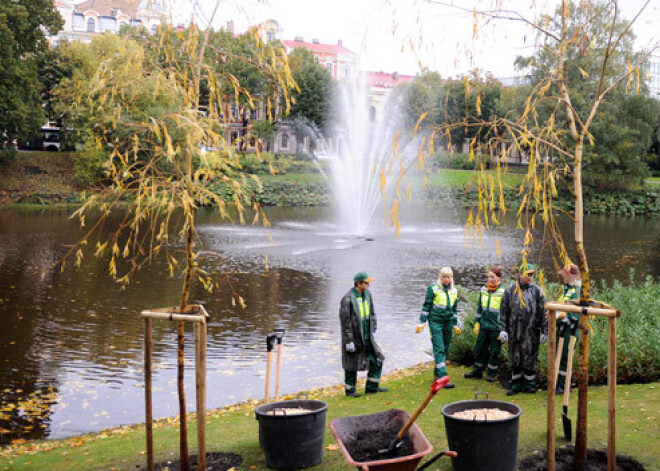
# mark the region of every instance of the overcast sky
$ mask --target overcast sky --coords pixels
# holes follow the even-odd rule
[[[298,35],[310,42],[315,38],[324,43],[335,44],[341,39],[344,46],[361,55],[361,70],[396,72],[414,75],[423,67],[439,71],[443,77],[457,76],[475,67],[492,72],[497,77],[514,76],[513,61],[517,55],[528,55],[533,52],[535,33],[518,22],[504,20],[490,21],[480,16],[476,16],[477,36],[473,37],[475,18],[471,10],[475,5],[479,9],[488,9],[499,3],[503,9],[515,10],[530,19],[542,12],[552,12],[558,0],[438,0],[433,3],[426,0],[269,0],[222,0],[213,22],[214,28],[225,27],[227,20],[234,20],[238,33],[267,19],[276,19],[283,29],[282,39],[292,39]],[[652,0],[634,28],[638,38],[638,46],[643,47],[658,41],[660,26],[660,0]],[[185,0],[197,4],[196,11],[201,23],[210,17],[215,0]],[[645,0],[619,0],[623,17],[631,19]],[[186,10],[180,7],[180,14]]]

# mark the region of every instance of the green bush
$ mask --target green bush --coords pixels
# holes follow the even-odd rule
[[[71,153],[73,168],[73,175],[74,179],[78,185],[85,187],[96,185],[106,176],[106,163],[108,155],[105,151],[92,142],[87,142],[82,151]]]
[[[633,272],[630,278],[630,286],[625,286],[618,281],[611,285],[603,283],[593,288],[593,298],[611,305],[623,313],[617,321],[617,378],[619,383],[644,383],[660,381],[660,344],[657,340],[660,336],[660,280],[655,280],[650,276],[640,283],[635,283]],[[590,338],[589,384],[607,384],[608,321],[603,318],[592,319],[593,333]],[[449,360],[466,365],[472,365],[474,358],[474,347],[476,339],[472,331],[474,320],[477,297],[477,292],[466,292],[467,304],[463,303],[465,310],[465,316],[463,332],[460,336],[454,336],[449,353]],[[541,346],[538,365],[541,382],[545,383],[547,368],[547,346]],[[554,283],[545,287],[549,298],[556,298],[560,287]],[[506,352],[503,348],[501,362],[506,362]],[[577,345],[576,347],[574,371],[577,366]]]

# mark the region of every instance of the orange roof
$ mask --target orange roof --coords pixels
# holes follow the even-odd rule
[[[298,47],[302,47],[316,53],[323,54],[346,54],[357,55],[354,52],[346,48],[341,45],[313,43],[297,40],[283,40],[283,44],[289,48],[294,49]]]
[[[365,77],[368,85],[375,87],[392,88],[401,83],[407,83],[414,80],[416,76],[408,75],[403,75],[395,73],[375,72],[363,72],[363,77]]]

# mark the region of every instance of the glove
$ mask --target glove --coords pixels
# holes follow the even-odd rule
[[[460,335],[462,332],[461,328],[457,326],[453,326],[454,333],[457,335]]]
[[[423,323],[421,323],[417,325],[415,329],[415,333],[419,334],[420,333],[424,330],[425,326],[425,324]]]
[[[473,331],[476,336],[478,336],[480,331],[480,323],[478,322],[474,324],[474,326]]]
[[[356,349],[355,346],[354,342],[349,342],[351,343],[346,344],[345,349],[346,347],[346,351],[350,353],[354,353]]]
[[[509,339],[508,334],[506,331],[501,331],[499,336],[500,340],[504,342],[508,342]]]
[[[548,339],[548,338],[547,334],[541,334],[540,339],[540,343],[542,344],[546,344]]]
[[[556,314],[556,318],[557,320],[561,319],[565,319],[567,315],[567,313],[565,312],[557,312]]]

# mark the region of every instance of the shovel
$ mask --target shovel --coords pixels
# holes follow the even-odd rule
[[[391,443],[388,448],[379,450],[378,455],[387,455],[392,454],[403,444],[402,440],[415,421],[438,391],[444,387],[449,383],[449,376],[445,376],[438,379],[432,383],[429,394],[424,401],[415,412],[408,420]]]
[[[571,441],[572,437],[572,426],[571,421],[567,414],[571,387],[571,380],[573,361],[574,351],[576,340],[575,334],[570,337],[567,365],[567,369],[566,382],[564,392],[564,398],[562,416],[563,429],[566,440]]]
[[[277,354],[276,375],[275,398],[276,401],[279,401],[280,379],[281,358],[282,354],[282,344],[283,338],[285,334],[285,329],[275,329],[275,333],[277,340]]]
[[[268,334],[266,339],[267,345],[267,365],[266,374],[265,397],[264,402],[267,403],[269,402],[270,376],[271,366],[272,351],[275,344],[276,338],[276,334]]]

